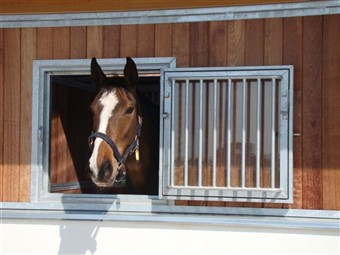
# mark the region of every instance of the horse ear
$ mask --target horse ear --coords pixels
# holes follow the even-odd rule
[[[93,86],[94,84],[96,88],[96,92],[98,92],[105,84],[106,76],[97,62],[96,58],[92,58],[91,63],[91,79]]]
[[[129,89],[135,90],[138,78],[138,73],[135,62],[129,57],[126,58],[127,62],[124,69],[124,78],[127,85]]]

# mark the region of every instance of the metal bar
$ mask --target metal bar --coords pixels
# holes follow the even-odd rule
[[[272,80],[272,107],[271,126],[271,188],[274,188],[275,186],[275,142],[276,142],[275,135],[275,130],[276,110],[276,81],[274,77]]]
[[[226,176],[227,180],[226,181],[228,189],[230,186],[231,188],[231,123],[232,109],[233,101],[232,92],[233,94],[232,80],[230,79],[228,79],[228,104],[227,126],[226,124],[227,130],[227,144],[226,148],[227,160],[227,167],[226,165],[227,172]]]
[[[247,125],[247,80],[245,79],[243,79],[242,92],[242,152],[241,159],[242,157],[241,168],[241,187],[245,188],[245,179],[246,159],[246,145]]]
[[[238,74],[239,70],[237,70],[230,68],[222,68],[206,67],[206,73],[202,72],[201,68],[177,68],[182,72],[181,74],[175,73],[171,73],[170,79],[174,79],[178,80],[180,79],[183,81],[187,80],[191,81],[208,80],[225,80],[229,79],[238,80],[244,80],[242,79],[253,80],[262,79],[262,80],[274,78],[277,79],[282,79],[282,75],[274,75],[275,71],[267,70],[255,71],[253,68],[249,70],[249,74],[240,75]]]
[[[203,80],[200,80],[199,89],[199,132],[199,139],[198,158],[198,186],[201,187],[202,185],[202,163],[203,145]]]
[[[213,88],[213,142],[212,146],[213,154],[212,176],[212,186],[215,187],[216,187],[216,166],[217,142],[217,81],[215,78]]]
[[[189,146],[189,80],[186,80],[185,89],[185,142],[184,149],[185,153],[184,158],[184,186],[188,186],[188,164]]]
[[[302,3],[270,4],[219,7],[217,8],[190,8],[176,9],[154,10],[119,11],[111,12],[91,12],[90,10],[86,13],[45,14],[7,15],[2,15],[0,26],[2,28],[29,27],[50,27],[73,26],[92,26],[142,24],[176,23],[185,22],[220,21],[230,20],[276,18],[303,16],[309,16],[338,14],[340,9],[337,1],[331,0],[326,1],[315,1]]]
[[[178,113],[175,113],[175,99],[177,98],[175,95],[176,89],[175,91],[176,80],[172,80],[171,95],[172,95],[171,100],[171,111],[172,115],[171,128],[171,156],[170,169],[171,177],[170,182],[170,186],[175,186],[175,168],[174,164],[175,160],[175,136],[176,132],[175,127],[175,119],[177,115],[178,117]]]
[[[261,150],[261,109],[262,101],[261,94],[262,90],[261,85],[261,81],[259,78],[257,81],[257,117],[256,124],[257,122],[256,133],[256,187],[259,188],[260,188],[260,168]]]
[[[92,188],[94,185],[89,181],[87,182],[77,182],[59,183],[52,183],[50,188],[50,192],[57,192],[64,191],[75,190],[83,188]],[[123,187],[124,185],[115,183],[113,186],[114,187]]]

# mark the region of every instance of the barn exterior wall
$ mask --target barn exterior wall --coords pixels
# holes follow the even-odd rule
[[[27,220],[10,220],[6,219],[1,225],[4,235],[2,235],[3,241],[2,250],[4,254],[114,254],[225,254],[339,254],[339,238],[337,232],[333,230],[287,229],[280,229],[273,227],[264,227],[244,226],[240,228],[237,224],[226,226],[197,225],[156,223],[107,222]],[[20,239],[20,245],[17,244]]]
[[[73,1],[71,6],[67,0],[60,0],[57,2],[33,0],[29,4],[21,0],[9,1],[11,0],[2,0],[2,13],[10,14],[49,13],[60,13],[89,12],[125,11],[129,10],[133,11],[138,10],[148,10],[171,9],[194,8],[207,7],[233,6],[263,4],[273,4],[295,2],[301,3],[302,2],[309,2],[309,0],[245,0],[241,1],[237,0],[214,0],[206,1],[208,0],[194,1],[188,0],[176,1],[149,0],[139,1],[140,0],[133,1],[121,2],[100,0],[84,2],[82,1]]]
[[[294,204],[288,207],[296,209],[313,209],[340,210],[340,177],[339,173],[340,161],[338,154],[340,147],[340,118],[336,117],[340,111],[339,63],[340,55],[339,47],[340,15],[246,20],[158,24],[100,26],[82,27],[4,28],[0,30],[0,78],[1,82],[0,97],[0,134],[1,187],[0,192],[0,200],[14,202],[29,201],[30,195],[31,102],[32,80],[32,59],[114,58],[128,56],[133,57],[155,57],[172,56],[176,57],[178,67],[188,67],[270,65],[294,65],[294,134]],[[277,207],[277,205],[243,204],[237,203],[237,206],[253,207]],[[225,206],[233,206],[231,202]]]

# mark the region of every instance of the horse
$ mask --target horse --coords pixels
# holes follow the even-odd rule
[[[156,134],[159,134],[159,122],[157,124],[157,117],[159,121],[159,107],[158,112],[155,112],[155,107],[151,105],[148,99],[137,91],[138,73],[135,62],[127,56],[124,71],[124,77],[117,76],[107,77],[102,70],[95,58],[91,59],[91,80],[96,89],[96,95],[90,107],[93,117],[93,131],[88,140],[92,148],[92,153],[89,159],[89,166],[90,178],[95,185],[100,188],[109,188],[120,182],[124,183],[126,187],[124,193],[131,194],[137,194],[156,195],[158,192],[158,151],[159,141]]]

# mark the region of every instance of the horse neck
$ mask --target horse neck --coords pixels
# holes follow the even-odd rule
[[[150,100],[145,97],[146,96],[140,95],[139,98],[140,109],[142,113],[143,118],[143,122],[141,135],[140,142],[141,149],[145,148],[146,151],[154,152],[156,146],[157,148],[157,153],[158,151],[159,139],[158,134],[159,136],[159,107],[151,103]]]

